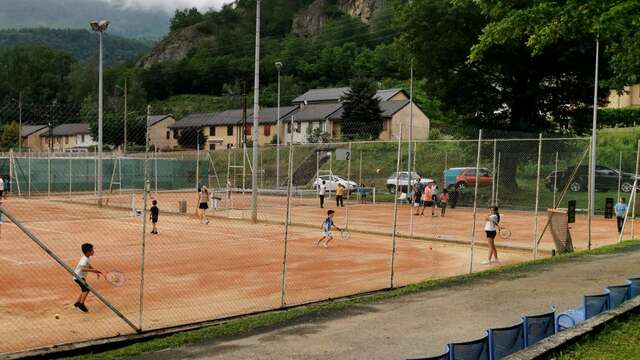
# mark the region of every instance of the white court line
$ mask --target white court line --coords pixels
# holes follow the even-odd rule
[[[0,256],[0,259],[13,263],[19,265],[24,265],[25,263],[20,261],[9,258],[2,256]]]

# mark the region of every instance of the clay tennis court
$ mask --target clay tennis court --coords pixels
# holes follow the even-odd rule
[[[220,210],[209,212],[211,224],[200,224],[192,215],[196,198],[195,193],[174,192],[157,194],[161,213],[159,235],[146,235],[146,248],[142,320],[144,329],[159,328],[278,308],[281,304],[284,246],[285,197],[261,195],[259,203],[259,224],[247,222],[249,195],[233,194],[230,200],[223,199]],[[79,290],[69,274],[6,218],[2,226],[0,266],[0,320],[5,326],[0,329],[0,352],[8,352],[129,333],[134,331],[90,294],[87,304],[91,312],[83,315],[72,307]],[[391,287],[393,203],[357,204],[353,200],[347,203],[351,239],[346,241],[337,236],[329,249],[314,247],[327,209],[318,209],[315,198],[293,198],[292,217],[288,235],[287,269],[284,292],[286,305],[295,305]],[[80,256],[80,245],[88,240],[95,245],[94,267],[103,270],[117,269],[125,273],[128,282],[119,289],[90,275],[87,280],[134,323],[139,324],[142,239],[142,218],[131,215],[130,196],[113,196],[108,207],[100,208],[77,201],[12,199],[2,205],[73,269]],[[468,245],[454,242],[470,241],[473,218],[469,209],[450,209],[445,218],[426,216],[413,218],[413,232],[415,236],[440,239],[436,242],[410,237],[410,207],[401,205],[397,215],[397,232],[405,237],[398,237],[394,268],[394,287],[424,280],[468,273],[470,250]],[[504,224],[512,230],[512,239],[500,243],[530,248],[533,240],[533,217],[530,213],[504,211]],[[615,242],[615,222],[593,218],[593,246]],[[483,232],[484,216],[482,208],[478,217],[474,271],[486,269],[480,262],[486,255]],[[501,249],[500,256],[502,265],[532,259],[532,252],[515,249]],[[572,230],[577,248],[586,246],[586,221],[580,217]],[[336,225],[343,226],[346,222],[347,208],[336,209]],[[188,214],[178,214],[180,200],[187,200]],[[544,238],[540,248],[550,250],[553,245],[550,238]],[[143,206],[140,194],[135,196],[136,207]],[[541,227],[545,215],[540,216]]]

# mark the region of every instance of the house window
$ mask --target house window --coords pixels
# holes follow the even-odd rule
[[[383,126],[382,130],[384,131],[388,131],[389,125],[389,120],[385,120],[387,119],[383,120]]]
[[[301,122],[299,122],[295,124],[296,132],[299,133],[301,132]]]
[[[233,126],[227,126],[227,136],[233,136]]]
[[[210,137],[211,136],[215,136],[216,134],[215,127],[213,126],[209,128]]]
[[[178,129],[174,129],[173,131],[173,135],[174,139],[178,139],[179,137],[179,133]]]
[[[271,134],[271,125],[267,124],[268,125],[264,125],[264,136],[270,136]]]
[[[215,150],[216,147],[215,144],[210,144],[209,146],[209,150]]]
[[[244,134],[248,136],[250,136],[252,131],[252,125],[248,124],[245,126],[245,130]]]
[[[166,131],[166,139],[170,139],[170,131]],[[84,142],[84,139],[83,140]]]
[[[85,141],[85,135],[83,135],[85,134],[81,135],[81,142],[84,143]]]
[[[287,133],[291,133],[291,123],[287,123]]]

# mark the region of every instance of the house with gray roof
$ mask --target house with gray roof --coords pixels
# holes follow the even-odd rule
[[[23,151],[29,149],[34,152],[40,152],[46,150],[46,147],[43,148],[43,143],[41,139],[42,134],[49,131],[47,125],[22,125],[20,132],[21,132],[21,144]]]
[[[303,105],[329,103],[338,103],[342,102],[342,99],[350,88],[348,87],[343,87],[339,88],[312,89],[297,97],[291,102],[294,104]],[[404,100],[409,98],[408,94],[403,90],[398,88],[386,89],[376,91],[376,96],[380,101],[399,100]]]
[[[408,138],[410,123],[413,127],[413,136],[417,139],[428,139],[430,120],[420,107],[410,101],[408,94],[402,89],[394,88],[378,90],[375,96],[379,99],[383,117],[382,130],[379,137],[380,140],[392,140],[400,136],[400,129],[402,125],[402,138]],[[294,99],[292,103],[300,105],[301,109],[295,116],[301,123],[300,128],[305,122],[316,121],[323,121],[324,129],[332,139],[339,140],[342,135],[343,97],[350,88],[342,87],[343,88],[312,89]],[[308,117],[314,118],[314,120],[304,120],[305,108],[310,108]],[[322,112],[325,110],[334,110],[328,115]],[[304,138],[305,132],[302,128],[300,137]],[[294,133],[294,141],[297,139]],[[305,142],[302,138],[299,142]]]
[[[90,146],[97,146],[97,142],[93,138],[91,134],[90,125],[87,123],[69,123],[67,124],[62,124],[53,128],[52,131],[45,132],[40,135],[43,146],[46,149],[50,148],[53,151],[78,152],[86,152]]]
[[[163,150],[169,150],[177,148],[178,144],[173,132],[170,128],[176,121],[174,116],[170,114],[162,114],[158,115],[151,115],[149,119],[149,142],[156,148]]]
[[[329,133],[331,128],[330,120],[332,115],[342,109],[342,104],[338,103],[324,103],[319,104],[311,104],[301,107],[293,116],[293,143],[306,143],[308,134],[315,129],[319,129],[323,132]],[[291,125],[291,119],[287,119],[286,133],[284,137],[284,143],[288,144],[291,140],[291,134],[292,130]]]
[[[181,130],[188,128],[201,128],[206,139],[206,148],[211,150],[241,146],[245,137],[250,140],[252,136],[253,116],[253,110],[247,110],[246,117],[246,123],[243,110],[239,109],[235,109],[220,112],[189,114],[169,127],[174,132],[173,136],[177,139]],[[278,114],[278,108],[261,108],[259,114],[258,140],[260,145],[271,143],[275,137],[277,132]],[[280,107],[280,122],[289,117],[298,110],[298,106],[290,106],[286,107]],[[284,131],[282,126],[281,133]]]

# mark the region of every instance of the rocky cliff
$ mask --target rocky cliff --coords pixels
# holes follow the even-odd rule
[[[215,36],[204,34],[197,29],[197,24],[171,33],[161,41],[152,49],[148,55],[139,60],[137,65],[146,69],[156,64],[166,61],[178,61],[186,58],[190,51],[196,47],[205,46],[209,46],[215,44]]]
[[[318,34],[326,24],[330,17],[327,10],[332,8],[350,16],[359,17],[363,22],[368,23],[376,11],[384,7],[384,0],[315,0],[293,18],[292,31],[300,35],[311,35]],[[215,44],[215,35],[205,34],[198,30],[198,24],[171,33],[154,47],[148,55],[144,57],[138,62],[138,66],[146,68],[165,61],[178,61],[186,58],[191,50],[197,47]]]

